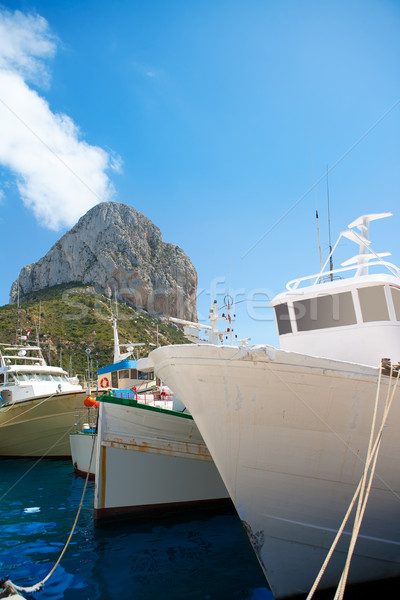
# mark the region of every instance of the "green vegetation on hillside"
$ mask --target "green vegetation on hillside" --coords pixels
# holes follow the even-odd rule
[[[73,375],[77,373],[83,376],[88,369],[88,355],[85,350],[90,348],[89,361],[89,369],[96,374],[97,368],[113,362],[113,343],[112,314],[116,312],[115,302],[96,292],[90,287],[69,284],[54,287],[31,294],[21,302],[19,310],[16,305],[6,305],[0,308],[0,342],[14,343],[31,328],[29,341],[35,343],[38,337],[46,360],[50,364],[60,366]],[[179,344],[188,342],[181,331],[173,325],[152,317],[144,311],[135,310],[125,304],[118,303],[118,329],[120,343],[145,343],[136,349],[140,357],[145,356],[158,345]]]

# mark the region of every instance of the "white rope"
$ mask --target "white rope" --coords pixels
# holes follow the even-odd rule
[[[383,429],[386,423],[387,419],[394,396],[399,378],[400,370],[398,374],[389,401],[392,372],[390,378],[381,425],[375,440],[372,446],[373,436],[376,424],[376,419],[379,401],[381,378],[382,369],[380,369],[379,374],[370,436],[364,470],[361,478],[341,525],[310,591],[306,600],[311,600],[325,571],[338,542],[340,538],[357,499],[359,500],[347,557],[346,562],[336,593],[334,600],[342,600],[345,588],[350,563],[359,531],[362,521],[371,488],[381,441]],[[366,492],[364,494],[366,478],[372,462],[372,466]]]
[[[89,464],[84,486],[80,502],[76,516],[70,533],[62,551],[60,555],[55,564],[48,574],[39,582],[33,586],[27,587],[21,587],[16,585],[11,582],[11,580],[6,580],[14,587],[16,591],[24,593],[33,593],[41,590],[48,579],[49,579],[56,569],[65,553],[69,544],[76,527],[79,517],[83,503],[89,478],[93,455],[97,436],[93,434],[93,440]]]
[[[364,515],[370,492],[374,475],[382,438],[383,429],[386,422],[396,389],[400,373],[399,371],[396,378],[391,396],[389,401],[390,383],[389,381],[388,393],[386,399],[383,419],[375,441],[374,448],[376,448],[374,458],[371,469],[366,491],[364,492],[365,483],[368,475],[366,467],[364,471],[362,489],[360,493],[358,506],[353,526],[352,534],[349,546],[347,558],[337,590],[335,595],[334,600],[343,600],[349,570],[351,561]],[[368,461],[370,461],[371,453],[370,447],[369,452]],[[372,439],[373,431],[371,431],[371,443]]]

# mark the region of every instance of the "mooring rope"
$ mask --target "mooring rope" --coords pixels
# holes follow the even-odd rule
[[[372,465],[366,490],[364,492],[365,484],[368,474],[368,468],[364,469],[362,488],[360,494],[349,547],[345,565],[334,599],[335,600],[343,600],[349,570],[351,561],[358,536],[364,515],[370,492],[374,475],[382,438],[383,428],[386,423],[389,412],[399,380],[400,370],[399,370],[394,384],[392,393],[389,400],[390,387],[392,374],[392,367],[390,378],[381,426],[376,437],[376,442],[374,445],[376,449]],[[368,459],[369,463],[372,456],[372,451],[370,446]],[[372,443],[373,432],[372,430],[370,442]]]
[[[40,591],[59,565],[68,547],[76,527],[83,504],[84,499],[89,478],[93,455],[97,436],[93,434],[93,440],[89,464],[84,486],[80,502],[76,516],[70,533],[62,551],[54,566],[46,576],[41,581],[34,585],[29,587],[22,587],[15,584],[10,580],[2,581],[3,588],[12,590],[13,589],[18,592],[27,593],[32,593]]]
[[[57,392],[56,392],[45,398],[41,401],[40,402],[35,404],[21,413],[11,418],[5,422],[0,424],[0,428],[6,425],[12,421],[20,417],[34,409],[35,409],[48,400],[57,395]],[[14,406],[18,406],[19,402],[15,400],[14,400],[10,406],[6,406],[3,408],[8,409],[3,411],[4,412],[9,412]]]
[[[57,446],[64,437],[69,434],[74,429],[75,425],[73,425],[65,432],[47,449],[43,455],[34,462],[34,464],[21,475],[18,480],[14,482],[10,488],[0,496],[0,501],[2,501],[6,495],[16,487],[21,480],[25,478],[28,473],[35,468],[38,463],[45,458],[50,453],[53,448]],[[31,458],[27,455],[22,457],[25,458]]]
[[[335,594],[334,600],[342,600],[343,598],[350,564],[368,500],[374,475],[382,437],[383,429],[386,423],[397,386],[399,380],[400,370],[399,371],[391,393],[392,369],[391,367],[390,377],[381,425],[375,439],[372,445],[379,402],[382,369],[379,370],[379,374],[369,441],[366,459],[363,474],[359,482],[344,518],[322,566],[306,599],[311,600],[325,571],[338,542],[357,499],[359,499],[347,556],[345,566]],[[366,481],[371,462],[372,464],[367,486]]]

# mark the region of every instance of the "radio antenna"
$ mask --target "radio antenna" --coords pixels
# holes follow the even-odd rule
[[[320,270],[322,270],[322,258],[321,247],[320,238],[319,219],[317,207],[317,203],[316,186],[314,168],[312,152],[310,140],[309,139],[310,147],[310,153],[312,169],[314,188],[315,206],[315,210],[317,229],[318,246],[319,252]]]
[[[328,164],[327,167],[326,175],[327,189],[327,195],[328,217],[328,226],[329,242],[330,264],[330,278],[332,282],[333,280],[333,260],[332,253],[331,238],[330,217],[330,208],[329,195],[328,174]]]

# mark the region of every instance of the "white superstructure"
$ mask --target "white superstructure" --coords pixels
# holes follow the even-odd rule
[[[276,314],[281,350],[269,346],[225,347],[199,344],[158,348],[148,358],[158,373],[190,410],[227,487],[276,599],[308,594],[333,541],[362,475],[372,429],[372,439],[380,439],[377,433],[392,392],[394,397],[381,440],[375,475],[348,576],[349,584],[400,576],[400,468],[398,458],[400,451],[400,392],[396,385],[397,368],[384,370],[375,407],[381,359],[391,359],[393,365],[400,360],[400,282],[398,269],[370,249],[369,222],[388,214],[360,216],[342,235],[360,244],[359,254],[339,269],[296,280],[271,302]],[[321,581],[322,588],[337,587],[345,561],[352,527],[349,521]],[[381,273],[370,272],[379,266]]]

